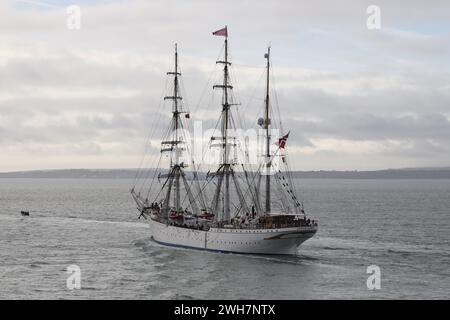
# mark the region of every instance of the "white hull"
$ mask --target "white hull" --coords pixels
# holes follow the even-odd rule
[[[211,228],[207,231],[172,226],[150,219],[149,222],[153,239],[157,242],[166,245],[192,248],[215,251],[254,254],[296,254],[298,246],[306,240],[313,236],[317,230],[317,226],[311,226],[271,229],[239,229]]]

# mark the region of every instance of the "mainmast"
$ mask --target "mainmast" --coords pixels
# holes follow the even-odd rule
[[[230,189],[230,170],[228,142],[229,111],[230,106],[228,100],[228,35],[225,38],[225,54],[224,69],[223,92],[224,96],[223,103],[223,111],[224,113],[222,129],[222,136],[224,140],[223,147],[223,161],[225,180],[224,210],[224,220],[230,220]]]
[[[228,66],[231,64],[228,60],[228,32],[225,38],[225,61],[216,61],[224,65],[223,70],[223,82],[222,89],[223,87],[222,110],[222,137],[223,141],[222,146],[222,151],[223,156],[222,161],[223,173],[225,177],[225,181],[223,219],[226,220],[230,220],[230,165],[229,152],[228,135],[228,131],[230,120],[230,105],[228,99],[228,89],[232,88],[229,84]]]
[[[267,52],[264,56],[267,61],[266,87],[265,108],[265,112],[264,127],[266,135],[266,151],[265,155],[266,159],[266,183],[265,194],[266,192],[265,201],[265,211],[268,215],[271,211],[271,200],[270,193],[271,195],[270,184],[271,163],[270,146],[270,142],[271,138],[270,133],[270,113],[269,92],[270,70],[270,45]]]
[[[222,182],[224,177],[225,181],[223,209],[223,220],[230,220],[230,176],[232,173],[231,165],[229,157],[230,149],[229,151],[228,135],[228,131],[230,123],[230,111],[229,94],[228,90],[233,88],[232,87],[229,82],[229,65],[232,65],[228,60],[228,38],[227,27],[212,34],[225,36],[224,44],[225,43],[224,61],[217,61],[216,63],[224,65],[223,72],[223,85],[214,85],[214,88],[219,88],[223,89],[222,104],[222,114],[221,135],[222,159],[217,174],[219,178],[214,199],[214,209],[218,209],[219,200]]]
[[[211,137],[211,140],[221,140],[220,146],[222,150],[219,168],[212,175],[217,177],[217,182],[212,207],[218,221],[225,221],[229,222],[231,217],[230,196],[230,183],[234,181],[234,187],[240,203],[239,211],[246,213],[250,212],[236,174],[233,168],[235,162],[231,156],[230,146],[236,147],[235,141],[232,142],[228,141],[236,138],[229,136],[229,130],[232,126],[232,117],[230,107],[235,104],[230,103],[230,92],[233,88],[230,81],[229,70],[231,63],[228,58],[228,36],[227,27],[212,33],[213,35],[225,37],[225,45],[224,60],[215,62],[224,65],[223,72],[223,83],[212,88],[222,88],[221,137]],[[223,203],[222,207],[223,211],[219,219],[220,209],[220,201],[222,193],[223,188]],[[224,188],[221,187],[224,182]]]

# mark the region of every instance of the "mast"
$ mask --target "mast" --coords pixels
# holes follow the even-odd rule
[[[180,212],[180,180],[179,159],[178,136],[179,121],[178,100],[178,61],[177,44],[175,44],[175,61],[174,88],[173,92],[174,98],[174,107],[173,112],[174,120],[175,140],[177,144],[175,151],[175,165],[178,166],[178,170],[176,170],[175,183],[175,210]]]
[[[178,130],[180,129],[180,119],[179,102],[182,98],[179,93],[179,78],[178,78],[181,74],[178,70],[178,59],[177,44],[175,44],[175,48],[174,63],[175,70],[172,72],[167,72],[168,75],[173,75],[174,77],[173,95],[164,97],[165,100],[169,99],[173,101],[172,108],[172,129],[174,133],[174,140],[170,141],[164,142],[166,144],[170,144],[169,150],[175,152],[175,157],[174,161],[171,157],[171,168],[169,174],[174,182],[169,183],[166,200],[170,199],[170,195],[172,186],[174,183],[174,205],[176,211],[180,211],[180,187],[181,165],[179,162],[180,156],[179,151],[180,153],[179,145],[181,141],[179,141],[179,134]],[[167,200],[166,207],[168,209],[169,204]]]
[[[230,217],[230,196],[229,192],[230,184],[230,168],[228,152],[228,136],[229,114],[228,89],[228,35],[225,38],[225,46],[224,81],[223,80],[224,88],[224,98],[223,105],[224,117],[223,121],[222,134],[224,141],[223,147],[224,149],[224,159],[223,159],[225,179],[224,210],[224,219],[229,221]]]
[[[217,183],[212,205],[212,207],[216,215],[216,220],[221,221],[218,217],[220,208],[219,203],[222,198],[222,221],[230,222],[231,216],[230,185],[232,179],[241,206],[239,210],[243,210],[245,214],[249,212],[248,206],[246,200],[239,184],[238,177],[236,176],[233,168],[236,163],[232,156],[230,146],[236,147],[235,137],[229,135],[229,129],[233,126],[231,111],[230,107],[235,104],[229,102],[232,98],[230,91],[234,88],[231,84],[229,73],[229,68],[231,64],[228,57],[228,37],[227,26],[213,33],[213,35],[221,36],[225,36],[224,51],[224,60],[215,62],[224,65],[223,72],[223,80],[222,84],[213,86],[213,88],[222,88],[221,137],[211,137],[211,140],[222,140],[220,146],[222,150],[219,168],[212,175],[217,177]],[[223,193],[221,192],[223,188]]]
[[[231,163],[229,157],[228,131],[230,124],[230,113],[229,92],[232,88],[229,79],[229,65],[232,65],[228,60],[228,35],[226,27],[219,32],[224,31],[224,33],[216,34],[225,36],[225,44],[224,61],[217,61],[216,63],[224,65],[223,72],[223,80],[222,85],[214,85],[213,88],[219,88],[223,89],[222,102],[222,125],[221,123],[222,156],[221,163],[217,172],[219,178],[213,202],[213,206],[217,211],[223,179],[225,180],[223,204],[223,220],[230,221],[230,176],[232,172]]]
[[[267,61],[266,69],[267,67],[266,82],[266,86],[265,109],[265,116],[264,127],[266,135],[266,185],[265,191],[266,195],[265,200],[265,210],[268,215],[271,211],[271,200],[270,196],[271,192],[270,187],[270,172],[271,166],[270,143],[270,115],[269,92],[270,70],[270,45],[267,52],[264,56]]]

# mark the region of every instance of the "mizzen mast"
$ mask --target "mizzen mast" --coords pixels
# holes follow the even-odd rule
[[[267,52],[264,56],[267,61],[266,69],[267,67],[266,76],[266,88],[265,107],[265,111],[264,126],[266,137],[266,151],[265,155],[266,159],[266,168],[265,175],[266,173],[265,204],[265,213],[268,214],[271,212],[271,194],[270,183],[271,165],[270,142],[271,138],[270,133],[270,108],[269,95],[270,73],[270,45]]]

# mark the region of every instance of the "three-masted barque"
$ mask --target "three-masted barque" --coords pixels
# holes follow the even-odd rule
[[[161,156],[165,154],[169,159],[168,167],[154,174],[153,178],[160,186],[158,192],[146,194],[134,186],[131,191],[141,216],[147,219],[150,226],[152,238],[155,242],[166,245],[215,251],[252,254],[296,254],[299,245],[314,235],[318,229],[317,221],[307,218],[303,204],[298,198],[287,163],[286,143],[289,133],[276,137],[274,142],[271,134],[272,118],[270,87],[270,46],[264,56],[266,60],[266,74],[263,116],[258,121],[264,147],[259,165],[253,171],[244,163],[237,161],[234,150],[239,144],[231,133],[236,123],[232,108],[236,105],[233,100],[228,49],[228,31],[226,27],[212,34],[224,37],[224,58],[216,63],[223,65],[223,75],[222,82],[213,88],[222,91],[221,102],[221,113],[218,123],[220,135],[210,137],[210,147],[220,148],[220,156],[217,166],[206,173],[200,172],[200,166],[191,161],[186,161],[187,157],[182,155],[188,151],[190,142],[182,133],[191,116],[183,107],[180,91],[180,72],[176,45],[174,71],[166,73],[173,78],[173,92],[164,99],[172,102],[172,115],[169,129],[161,144]],[[275,167],[275,158],[280,159]]]

